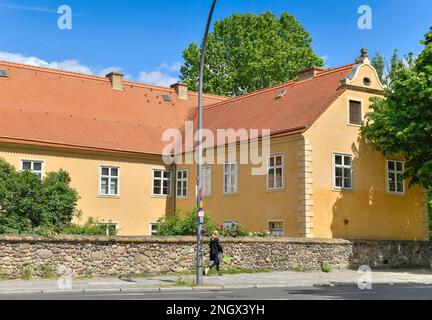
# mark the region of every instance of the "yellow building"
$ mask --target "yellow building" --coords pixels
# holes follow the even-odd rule
[[[204,127],[215,133],[217,129],[252,130],[269,129],[271,133],[270,154],[265,160],[266,175],[252,175],[254,165],[237,160],[204,166],[204,209],[220,224],[240,223],[250,231],[268,230],[275,236],[363,239],[395,239],[426,240],[428,236],[428,220],[425,191],[419,187],[409,188],[407,182],[401,180],[404,164],[400,157],[386,157],[367,146],[358,136],[365,113],[369,111],[370,97],[382,95],[382,85],[367,57],[363,56],[362,60],[350,65],[332,69],[312,68],[301,72],[296,80],[233,99],[208,95],[204,97]],[[165,88],[124,81],[121,74],[111,73],[105,78],[1,62],[0,93],[2,97],[0,125],[0,155],[21,170],[30,170],[43,176],[48,172],[63,169],[70,173],[73,187],[80,193],[79,209],[83,211],[83,220],[92,217],[115,223],[120,235],[150,235],[157,219],[178,209],[191,210],[196,203],[196,164],[165,165],[161,158],[166,144],[162,139],[165,129],[183,129],[185,121],[196,119],[197,96],[181,83]],[[244,141],[236,141],[236,153],[239,159],[240,147]]]

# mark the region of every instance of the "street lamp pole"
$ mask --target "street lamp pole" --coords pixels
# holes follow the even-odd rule
[[[209,14],[201,47],[201,54],[199,71],[198,94],[198,159],[197,182],[197,199],[198,217],[197,240],[197,250],[196,283],[199,285],[203,284],[203,254],[202,250],[204,213],[203,202],[203,190],[202,186],[203,168],[203,148],[202,143],[203,137],[202,133],[203,121],[202,106],[203,98],[202,100],[203,90],[203,78],[207,40],[213,14],[217,0],[213,0],[212,6]]]

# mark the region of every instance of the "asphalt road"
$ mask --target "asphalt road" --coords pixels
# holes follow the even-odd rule
[[[222,291],[186,291],[146,293],[136,292],[93,292],[47,293],[25,294],[20,293],[12,294],[0,294],[0,300],[186,300],[285,300],[406,300],[432,300],[432,286],[418,285],[375,285],[372,290],[360,290],[355,286],[324,287],[304,288],[281,288],[245,289]]]

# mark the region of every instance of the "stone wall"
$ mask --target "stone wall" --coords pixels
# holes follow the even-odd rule
[[[4,278],[19,278],[25,269],[31,269],[33,277],[42,277],[50,271],[56,273],[59,267],[71,268],[75,277],[88,276],[99,277],[138,274],[193,271],[195,260],[195,237],[146,238],[140,237],[67,237],[49,238],[29,236],[0,236],[0,275]],[[319,270],[321,263],[328,265],[333,269],[357,268],[362,265],[368,265],[373,268],[431,268],[432,246],[427,242],[357,241],[277,238],[238,238],[236,239],[221,239],[225,252],[232,257],[231,265],[224,265],[225,268],[284,270]],[[204,246],[206,254],[208,248],[206,243]]]

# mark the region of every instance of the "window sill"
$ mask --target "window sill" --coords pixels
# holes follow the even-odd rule
[[[404,192],[394,192],[386,191],[386,194],[390,196],[402,197],[406,196],[406,193]]]
[[[120,195],[98,195],[98,198],[107,199],[120,199]]]
[[[234,192],[232,193],[223,193],[224,198],[225,197],[238,196],[239,194],[239,192]]]
[[[152,195],[149,197],[154,198],[158,198],[165,199],[173,197],[170,195]]]
[[[269,193],[285,192],[287,190],[284,188],[278,188],[276,189],[266,189],[266,192]]]
[[[338,193],[344,192],[353,193],[354,191],[354,189],[350,188],[352,189],[338,188],[333,188],[332,191],[335,192],[340,192]]]
[[[363,124],[359,124],[350,123],[346,124],[349,126],[360,128],[364,125]]]

